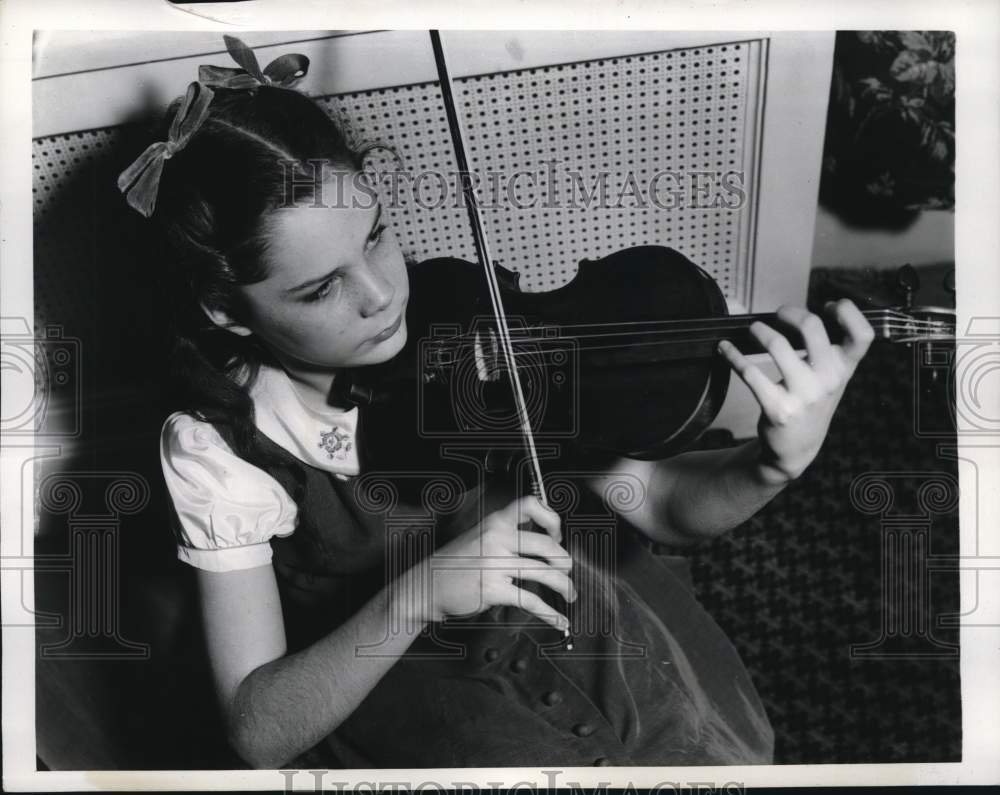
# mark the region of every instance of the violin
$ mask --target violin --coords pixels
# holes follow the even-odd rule
[[[757,320],[782,330],[797,349],[805,348],[795,329],[783,325],[774,313],[729,315],[724,294],[711,276],[679,252],[662,246],[640,246],[619,251],[600,259],[582,261],[574,278],[561,288],[545,292],[522,292],[515,272],[497,267],[515,361],[534,438],[560,448],[556,457],[580,460],[621,456],[642,459],[661,459],[688,449],[714,421],[726,397],[732,370],[716,347],[725,338],[746,354],[764,352],[748,329]],[[399,471],[418,471],[443,466],[442,448],[458,444],[481,451],[484,466],[491,475],[511,471],[517,461],[518,413],[481,271],[477,265],[452,258],[436,258],[410,268],[410,299],[407,311],[408,343],[390,362],[359,370],[338,384],[346,401],[365,406],[365,452],[372,468]],[[865,309],[879,341],[899,343],[954,339],[954,311],[934,307]],[[826,320],[828,334],[835,343],[843,334],[834,321]]]

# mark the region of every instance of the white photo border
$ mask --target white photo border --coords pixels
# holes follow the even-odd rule
[[[464,3],[459,18],[453,3],[383,0],[375,6],[318,0],[261,0],[173,8],[164,0],[35,0],[6,0],[0,7],[0,127],[4,142],[0,153],[0,316],[33,318],[31,111],[32,35],[33,29],[214,31],[423,28],[504,29],[848,30],[857,29],[919,29],[956,31],[956,129],[960,131],[956,163],[956,261],[959,334],[976,318],[1000,318],[1000,34],[1000,5],[990,0],[960,0],[946,5],[938,0],[823,0],[809,4],[776,0],[707,3],[628,0],[612,3],[543,0],[532,3]],[[554,788],[572,782],[582,786],[651,787],[714,785],[763,786],[986,784],[1000,781],[1000,616],[1000,578],[994,570],[978,575],[978,593],[969,595],[963,578],[963,609],[978,595],[977,616],[989,618],[988,626],[961,627],[963,758],[957,763],[658,768],[568,768],[557,771],[529,768],[431,770],[337,770],[323,777],[324,786],[391,786],[395,783],[446,789],[458,786]],[[9,485],[32,481],[30,460],[22,472],[13,442],[5,438],[0,464],[0,522],[4,560],[2,590],[3,642],[2,700],[3,784],[6,791],[169,790],[231,790],[316,789],[316,777],[304,772],[294,776],[275,771],[107,771],[43,772],[35,771],[34,628],[8,625],[8,617],[33,600],[32,577],[19,575],[7,561],[31,559],[23,544],[34,528],[32,494]],[[978,484],[969,481],[970,467],[960,467],[962,556],[973,563],[985,556],[1000,556],[1000,536],[987,530],[1000,527],[1000,498],[987,484],[1000,482],[1000,435],[960,440],[960,457],[976,461]],[[19,405],[25,397],[5,371],[2,395],[5,405]],[[197,14],[237,20],[237,25],[214,22]]]

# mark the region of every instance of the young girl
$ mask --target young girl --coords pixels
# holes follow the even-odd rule
[[[175,510],[179,557],[196,568],[212,672],[231,746],[251,766],[412,767],[769,763],[774,742],[767,718],[736,652],[694,598],[677,569],[620,532],[618,568],[605,586],[579,573],[592,565],[565,553],[559,516],[535,499],[483,491],[467,494],[467,510],[424,511],[390,527],[386,506],[356,488],[364,459],[363,414],[330,398],[338,371],[389,361],[407,342],[408,268],[381,206],[360,179],[306,186],[318,163],[339,174],[361,174],[363,161],[331,119],[284,78],[307,67],[300,57],[286,55],[263,72],[242,42],[228,40],[239,74],[208,67],[168,114],[170,129],[119,180],[130,204],[156,222],[166,241],[170,270],[164,295],[173,311],[174,367],[180,389],[177,410],[164,424],[160,460]],[[809,357],[802,361],[780,333],[760,323],[752,330],[777,363],[783,382],[774,383],[727,344],[719,348],[763,408],[758,439],[732,450],[689,453],[661,462],[618,461],[608,474],[641,482],[645,498],[627,517],[630,524],[656,542],[687,543],[718,535],[747,519],[805,469],[817,452],[845,385],[874,335],[857,308],[845,301],[832,308],[846,333],[843,345],[831,345],[821,322],[803,309],[783,308],[781,318],[801,329]],[[542,654],[568,618],[549,607],[551,593],[570,606],[599,598],[615,629],[581,637],[573,654]],[[427,517],[440,518],[429,554],[398,557],[427,527]],[[324,189],[345,191],[336,202],[316,200]],[[531,519],[544,533],[518,529]]]

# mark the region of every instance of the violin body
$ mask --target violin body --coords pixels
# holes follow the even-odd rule
[[[727,316],[725,298],[713,278],[681,254],[665,247],[647,246],[625,249],[598,260],[583,260],[572,282],[545,293],[519,291],[517,273],[497,268],[527,410],[538,446],[559,449],[555,457],[624,455],[635,458],[663,458],[687,448],[716,416],[725,397],[730,377],[729,365],[715,351],[715,341],[662,345],[648,331],[662,323]],[[522,442],[507,369],[497,351],[494,315],[479,266],[452,257],[425,261],[410,269],[410,298],[407,311],[408,343],[389,363],[356,370],[338,384],[341,396],[363,406],[362,434],[367,466],[380,471],[418,471],[442,466],[442,449],[456,446],[490,452],[508,468],[512,459],[496,452],[519,449]]]

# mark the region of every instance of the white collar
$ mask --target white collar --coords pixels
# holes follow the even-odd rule
[[[260,431],[273,441],[306,464],[343,476],[357,475],[360,471],[356,440],[359,411],[357,406],[347,411],[330,406],[318,411],[304,402],[285,371],[279,367],[262,364],[250,392],[255,408],[255,424]]]

